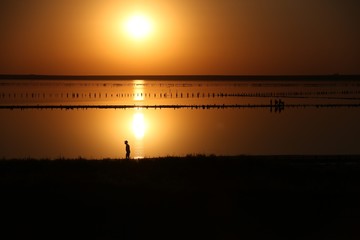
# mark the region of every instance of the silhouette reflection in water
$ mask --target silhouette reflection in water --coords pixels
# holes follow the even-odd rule
[[[280,98],[279,100],[275,99],[275,103],[274,106],[272,101],[271,99],[270,102],[270,112],[272,112],[273,106],[275,109],[275,113],[277,112],[281,113],[284,110],[285,104]]]
[[[126,146],[125,148],[126,152],[126,159],[130,159],[130,145],[129,145],[127,140],[124,141],[126,142],[124,142]]]

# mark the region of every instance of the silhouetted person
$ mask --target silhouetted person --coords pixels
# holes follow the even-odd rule
[[[125,148],[126,152],[126,159],[130,159],[130,145],[129,145],[127,140],[124,142],[126,146]]]

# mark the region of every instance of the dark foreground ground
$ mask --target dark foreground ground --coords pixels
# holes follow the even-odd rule
[[[196,157],[148,159],[138,161],[112,160],[91,161],[83,160],[0,160],[0,201],[1,213],[0,235],[2,239],[15,239],[22,237],[76,239],[360,239],[360,156],[258,156],[214,157],[194,156]]]

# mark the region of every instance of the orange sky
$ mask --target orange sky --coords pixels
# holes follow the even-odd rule
[[[211,74],[360,74],[360,2],[353,0],[274,0],[158,0],[154,1],[118,0],[25,0],[21,1],[3,0],[0,3],[0,28],[1,32],[0,45],[0,73],[19,74]],[[135,41],[123,31],[123,22],[134,13],[145,14],[153,22],[153,32],[145,39]]]

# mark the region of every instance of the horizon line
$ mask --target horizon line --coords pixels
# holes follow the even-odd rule
[[[245,74],[241,75],[223,74],[156,74],[124,74],[120,75],[108,74],[91,74],[87,75],[65,74],[0,74],[0,79],[3,80],[70,80],[131,80],[135,79],[150,80],[360,80],[360,74],[340,74],[337,73],[333,74],[264,74]]]

